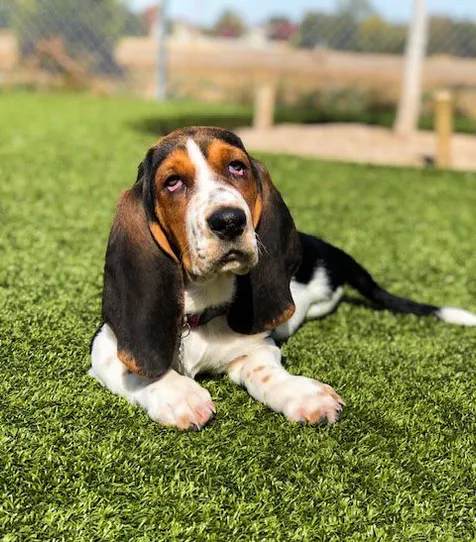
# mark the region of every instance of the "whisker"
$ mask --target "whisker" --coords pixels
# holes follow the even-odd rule
[[[191,250],[188,244],[187,244],[182,252],[180,259],[181,263],[183,263],[185,257],[191,254]]]
[[[265,254],[269,255],[268,251],[266,247],[262,241],[260,240],[259,236],[255,231],[255,237],[257,244],[259,254]]]

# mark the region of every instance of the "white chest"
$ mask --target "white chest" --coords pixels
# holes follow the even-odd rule
[[[185,313],[194,313],[203,311],[207,308],[220,306],[230,302],[233,296],[235,288],[235,279],[233,275],[229,274],[224,274],[204,283],[191,283],[187,284],[184,297],[185,305]]]
[[[229,364],[238,357],[249,354],[261,343],[268,333],[263,333],[251,336],[241,335],[231,330],[227,323],[225,316],[218,316],[204,326],[188,331],[182,339],[181,363],[177,370],[192,377],[201,372],[219,373],[224,371]],[[222,275],[207,283],[188,285],[185,292],[185,313],[201,312],[207,308],[219,306],[231,302],[235,286],[233,276]]]

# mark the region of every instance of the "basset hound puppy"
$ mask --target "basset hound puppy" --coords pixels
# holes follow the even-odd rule
[[[374,302],[393,311],[435,316],[445,321],[476,326],[476,316],[463,310],[423,305],[391,295],[376,284],[368,272],[344,252],[314,237],[298,232],[288,209],[264,165],[249,155],[238,136],[218,128],[193,127],[172,132],[150,149],[139,167],[136,183],[120,197],[108,244],[104,273],[102,324],[92,341],[90,374],[111,391],[143,407],[152,419],[164,425],[185,429],[201,429],[215,414],[215,406],[208,392],[193,379],[198,373],[227,373],[233,382],[244,386],[251,396],[292,420],[312,424],[323,422],[334,423],[340,416],[344,403],[333,388],[316,380],[290,374],[281,363],[281,353],[274,339],[286,339],[307,319],[321,317],[333,311],[341,298],[345,282]]]

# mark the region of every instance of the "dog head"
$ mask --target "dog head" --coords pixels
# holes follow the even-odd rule
[[[162,139],[148,151],[139,168],[138,178],[133,188],[122,194],[110,236],[106,258],[103,299],[103,317],[117,335],[120,358],[132,371],[149,376],[160,376],[169,368],[177,354],[179,330],[183,317],[183,291],[186,281],[208,281],[218,274],[227,273],[236,275],[236,289],[233,301],[227,313],[228,324],[236,332],[251,334],[273,329],[289,318],[295,312],[289,285],[300,259],[299,239],[289,212],[264,166],[248,154],[239,138],[231,132],[216,128],[193,127],[173,132]]]
[[[143,178],[148,210],[152,225],[151,231],[162,248],[178,260],[191,280],[207,280],[216,274],[229,272],[245,276],[258,262],[258,246],[254,228],[258,224],[262,207],[259,174],[239,138],[227,131],[210,128],[193,128],[174,132],[149,150],[143,164]]]

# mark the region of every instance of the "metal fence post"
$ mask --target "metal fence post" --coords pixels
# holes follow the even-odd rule
[[[167,54],[166,47],[168,0],[158,0],[156,14],[156,98],[160,101],[166,100],[167,96]]]

